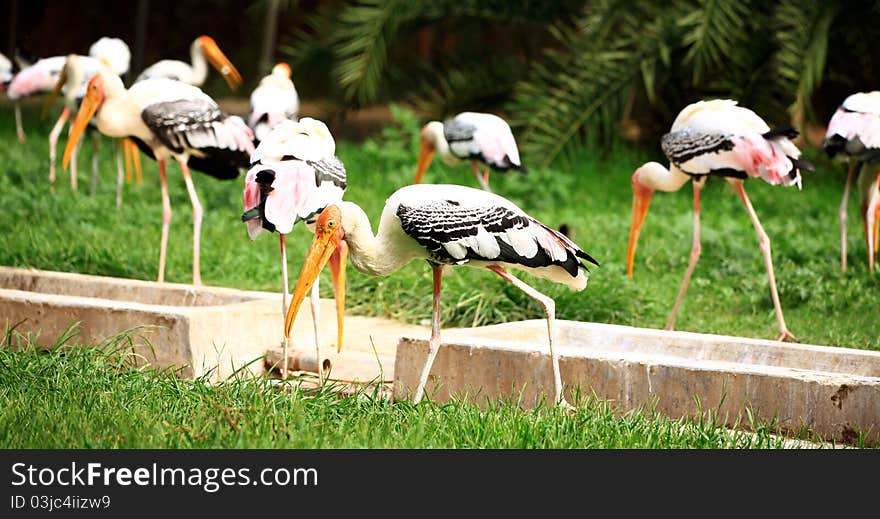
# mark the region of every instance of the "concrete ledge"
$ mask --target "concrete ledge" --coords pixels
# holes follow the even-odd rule
[[[697,412],[696,397],[704,409],[718,410],[720,417],[732,425],[739,419],[746,421],[746,408],[765,421],[775,417],[781,430],[800,431],[803,427],[834,441],[853,442],[860,430],[869,443],[880,444],[880,353],[868,351],[683,332],[669,332],[603,324],[557,321],[562,379],[569,396],[575,387],[613,401],[626,411],[655,401],[657,411],[676,418]],[[522,405],[533,406],[543,393],[552,393],[552,374],[544,320],[536,320],[446,332],[433,368],[426,393],[443,402],[454,396],[481,401],[520,394]],[[408,398],[416,384],[427,353],[427,340],[403,339],[397,349],[394,398]]]

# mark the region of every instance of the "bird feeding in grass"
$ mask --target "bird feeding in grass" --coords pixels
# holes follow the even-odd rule
[[[243,201],[245,211],[241,218],[247,225],[248,234],[252,240],[264,231],[279,232],[283,286],[282,309],[282,323],[287,311],[289,293],[285,237],[301,220],[312,233],[319,215],[328,205],[340,203],[346,186],[346,172],[343,164],[335,155],[335,142],[327,126],[321,121],[311,118],[304,118],[298,121],[283,120],[265,136],[251,156],[251,167],[245,178]],[[344,306],[344,247],[334,251],[330,258],[337,308],[337,318],[341,319]],[[314,329],[319,380],[323,383],[321,344],[319,332],[319,294],[317,278],[311,290],[311,307]],[[286,335],[282,338],[283,358],[281,367],[283,376],[287,376],[289,340]],[[343,331],[342,321],[338,320],[337,351],[341,351]]]
[[[426,124],[421,131],[421,145],[413,184],[421,183],[435,153],[439,153],[441,159],[449,166],[456,166],[470,161],[472,170],[482,188],[489,193],[489,168],[496,171],[503,172],[513,169],[526,174],[527,169],[522,165],[516,143],[509,125],[501,118],[493,114],[470,112],[463,112],[443,122],[433,121]],[[478,163],[488,166],[481,171]]]
[[[339,249],[343,258],[348,254],[350,263],[359,271],[372,276],[390,275],[415,259],[425,259],[433,269],[433,297],[432,328],[428,355],[413,397],[415,403],[422,398],[430,371],[439,346],[441,277],[444,270],[453,266],[466,266],[488,270],[500,276],[540,303],[546,316],[554,382],[554,403],[566,407],[559,369],[558,355],[554,347],[555,325],[555,302],[508,272],[508,268],[523,270],[533,275],[566,285],[575,290],[582,290],[587,286],[586,266],[581,260],[597,265],[596,261],[566,237],[531,217],[510,201],[494,194],[464,186],[420,184],[403,187],[387,199],[378,226],[378,231],[374,236],[368,217],[358,205],[345,201],[326,207],[317,220],[314,239],[309,249],[297,282],[285,320],[285,336],[289,337],[300,305],[324,266]],[[343,318],[341,313],[338,318],[341,327]]]
[[[846,273],[847,262],[846,257],[847,246],[846,239],[847,206],[850,187],[857,172],[861,202],[860,206],[867,246],[869,271],[873,271],[878,247],[878,230],[880,230],[880,174],[876,171],[880,165],[880,91],[853,94],[846,98],[830,120],[822,147],[831,158],[838,156],[848,161],[848,172],[839,213],[841,236],[841,270]]]
[[[627,257],[627,275],[632,278],[635,253],[639,234],[655,190],[676,191],[689,181],[693,182],[694,204],[694,232],[689,264],[665,328],[672,331],[678,310],[701,252],[700,235],[700,192],[709,176],[724,177],[733,185],[745,206],[757,234],[766,269],[780,333],[777,340],[797,340],[787,328],[778,296],[771,256],[770,241],[760,223],[743,186],[743,179],[756,176],[773,185],[801,186],[801,169],[813,170],[812,166],[798,159],[801,151],[789,140],[798,134],[791,128],[772,129],[755,113],[731,100],[699,101],[685,107],[674,121],[670,132],[663,136],[661,146],[670,163],[669,170],[657,162],[648,162],[636,170],[631,179],[634,197]]]
[[[261,142],[275,126],[286,120],[297,120],[299,105],[298,95],[291,78],[291,67],[285,63],[278,63],[273,68],[270,74],[262,78],[258,86],[252,93],[250,97],[250,111],[248,119],[248,124],[254,132],[256,141]]]
[[[224,114],[213,100],[196,87],[176,81],[165,79],[143,80],[126,89],[118,75],[98,73],[89,82],[65,149],[63,164],[66,169],[72,152],[86,125],[94,116],[97,129],[106,136],[132,139],[141,150],[157,160],[159,167],[163,208],[158,281],[163,282],[169,225],[172,216],[165,168],[166,160],[173,157],[180,164],[193,210],[193,284],[201,284],[200,267],[200,232],[203,211],[190,174],[189,167],[219,179],[237,179],[240,169],[248,166],[250,154],[254,151],[252,133],[241,118]]]
[[[199,87],[203,85],[207,77],[209,63],[219,72],[232,90],[236,90],[242,82],[242,78],[240,74],[231,62],[221,50],[214,39],[204,34],[193,41],[190,48],[191,63],[169,59],[161,60],[145,69],[136,79],[135,83],[145,80],[162,78],[175,80],[191,85]]]

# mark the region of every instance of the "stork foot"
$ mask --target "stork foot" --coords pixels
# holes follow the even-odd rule
[[[560,409],[567,413],[567,414],[572,415],[576,413],[576,407],[575,407],[569,403],[563,398],[555,405]]]
[[[783,330],[777,338],[777,341],[784,342],[793,342],[800,343],[799,339],[786,329],[787,330]]]

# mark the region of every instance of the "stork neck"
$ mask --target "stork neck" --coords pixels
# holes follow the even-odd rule
[[[449,145],[444,135],[443,124],[439,121],[431,121],[426,125],[425,132],[428,141],[434,146],[435,150],[439,155],[443,161],[448,163],[452,156],[449,149]]]
[[[639,178],[640,182],[647,187],[656,190],[670,192],[679,190],[684,184],[691,180],[690,176],[682,172],[677,166],[673,165],[668,169],[657,164],[657,167],[645,168]]]
[[[342,213],[343,226],[345,233],[345,240],[349,247],[349,256],[351,264],[359,271],[372,276],[382,276],[389,275],[417,257],[404,249],[392,239],[393,225],[384,217],[380,220],[378,234],[372,233],[371,224],[367,215],[358,205],[351,202],[341,202],[339,206]]]
[[[192,84],[199,86],[205,83],[208,72],[208,65],[201,45],[198,39],[196,39],[191,46]]]

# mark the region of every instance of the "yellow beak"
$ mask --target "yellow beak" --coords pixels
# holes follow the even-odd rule
[[[43,105],[41,113],[41,119],[45,118],[49,109],[54,103],[61,89],[67,81],[67,64],[65,63],[61,70],[58,81],[56,83],[52,91],[46,98]]]
[[[654,190],[646,187],[636,181],[633,181],[633,205],[627,255],[627,276],[633,278],[633,268],[634,260],[639,234],[649,209],[650,203],[653,196]]]
[[[423,137],[421,140],[421,145],[419,155],[417,161],[417,165],[415,177],[413,183],[418,185],[422,182],[424,175],[432,160],[435,150],[434,146],[430,145]]]
[[[103,95],[100,90],[91,88],[91,82],[79,109],[71,130],[64,152],[62,165],[65,171],[68,167],[73,150],[81,137],[87,125],[98,109],[103,101]]]
[[[223,77],[231,89],[235,90],[241,85],[242,81],[241,75],[212,38],[208,37],[202,37],[201,40],[202,49],[206,58]]]
[[[342,239],[342,232],[334,230],[326,232],[318,230],[305,258],[285,319],[285,337],[290,337],[290,333],[301,305],[325,265],[330,262],[336,302],[337,318],[337,350],[341,351],[343,340],[345,293],[345,269],[347,254],[347,245]]]

